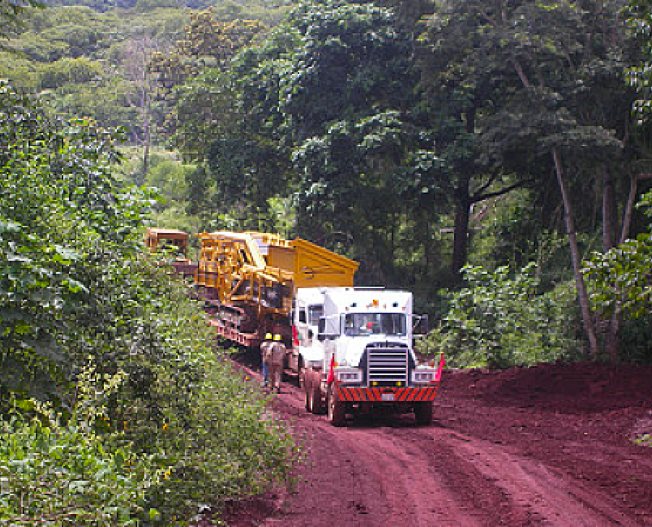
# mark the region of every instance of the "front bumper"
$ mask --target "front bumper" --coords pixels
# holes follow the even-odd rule
[[[345,402],[371,402],[384,403],[407,402],[431,402],[435,400],[439,386],[439,383],[421,387],[387,387],[369,388],[347,387],[335,382],[335,389],[339,400]]]

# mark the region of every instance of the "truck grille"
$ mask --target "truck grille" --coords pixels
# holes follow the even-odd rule
[[[394,344],[386,345],[373,344],[367,347],[366,353],[367,357],[367,379],[370,384],[375,382],[379,385],[395,385],[400,381],[403,385],[407,385],[408,379],[408,347]]]

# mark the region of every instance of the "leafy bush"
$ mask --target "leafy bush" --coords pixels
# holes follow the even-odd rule
[[[214,337],[199,306],[189,299],[185,285],[143,254],[141,237],[148,196],[138,189],[122,187],[112,174],[112,163],[117,157],[112,136],[79,119],[67,124],[49,117],[46,110],[6,85],[0,85],[0,283],[0,416],[3,420],[0,468],[11,482],[8,492],[1,490],[1,512],[11,525],[132,525],[138,520],[145,525],[185,525],[201,503],[218,508],[225,500],[254,492],[287,475],[294,446],[282,427],[266,418],[265,403],[257,389],[245,385],[222,354],[214,353]],[[35,422],[33,409],[15,403],[33,400],[50,402],[53,414]],[[19,498],[34,488],[28,507]],[[74,497],[59,496],[59,489],[72,489]]]
[[[652,287],[650,287],[650,277],[652,273],[652,231],[648,227],[648,231],[640,234],[634,239],[629,239],[604,253],[594,252],[584,263],[583,271],[589,279],[592,287],[591,301],[599,312],[611,314],[617,308],[626,318],[635,319],[647,316],[652,304]],[[648,192],[640,199],[638,206],[651,221],[652,219],[652,192]]]
[[[98,381],[90,369],[85,376],[86,383],[80,386],[82,394],[72,417],[65,422],[48,406],[26,400],[16,401],[16,409],[28,410],[34,415],[30,420],[22,413],[14,412],[0,423],[0,520],[8,521],[15,527],[40,525],[65,526],[129,526],[138,524],[138,517],[142,517],[146,489],[160,478],[154,472],[151,456],[138,456],[130,450],[122,434],[103,434],[96,432],[107,420],[105,409],[93,394],[111,392],[120,377],[107,378],[95,385],[91,381]]]
[[[419,346],[421,353],[445,352],[451,365],[465,367],[506,367],[514,365],[527,365],[570,357],[577,351],[578,343],[574,337],[576,323],[573,284],[561,284],[549,292],[542,294],[537,293],[538,281],[533,264],[529,264],[511,278],[508,267],[500,267],[491,272],[479,267],[466,267],[463,272],[468,286],[454,293],[448,293],[449,308],[440,325]]]

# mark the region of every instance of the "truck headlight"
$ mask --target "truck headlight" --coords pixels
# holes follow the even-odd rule
[[[337,368],[335,371],[335,375],[337,379],[340,383],[347,384],[358,384],[362,382],[362,373],[359,369],[353,368]]]
[[[418,369],[413,372],[412,377],[414,384],[427,384],[433,382],[435,378],[436,373],[436,369]]]

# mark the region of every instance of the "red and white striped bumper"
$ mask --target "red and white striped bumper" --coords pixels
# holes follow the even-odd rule
[[[431,402],[435,400],[439,386],[439,383],[421,387],[391,387],[369,388],[346,387],[336,383],[337,396],[340,401],[347,402],[377,402],[381,403],[404,402]]]

